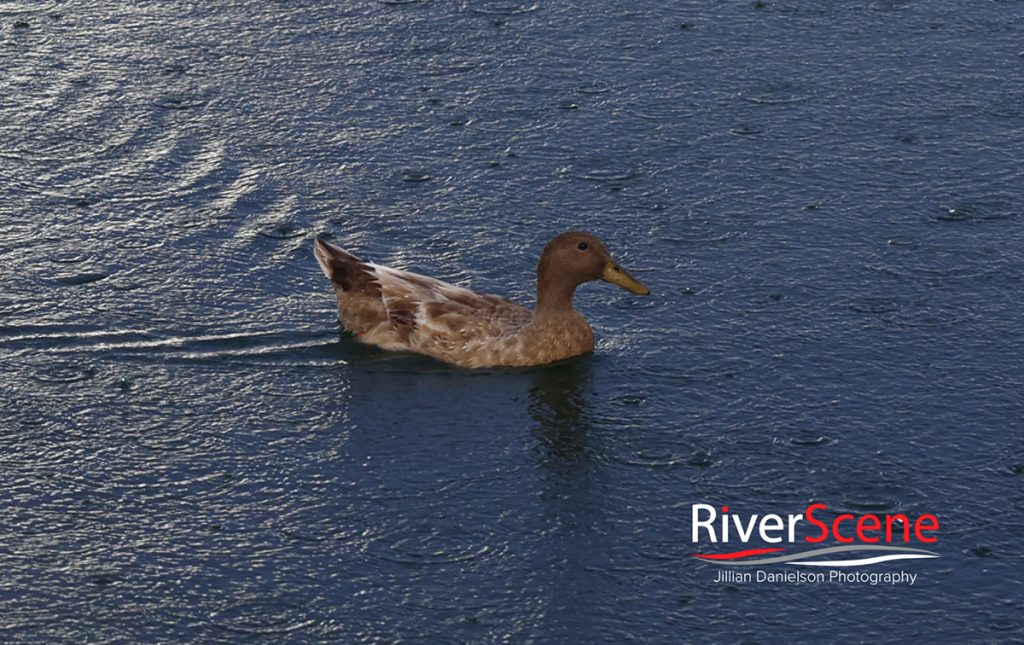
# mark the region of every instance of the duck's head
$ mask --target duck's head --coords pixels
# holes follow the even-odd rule
[[[617,285],[627,290],[640,295],[648,295],[650,290],[623,270],[613,258],[603,243],[593,234],[580,231],[570,231],[558,235],[545,246],[538,265],[538,298],[541,299],[547,291],[553,296],[568,293],[570,298],[576,286],[584,282],[600,279]]]

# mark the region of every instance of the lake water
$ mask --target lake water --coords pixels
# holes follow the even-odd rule
[[[645,3],[524,1],[247,2],[0,0],[0,637],[6,641],[407,641],[411,642],[788,641],[794,638],[1017,640],[1024,638],[1024,228],[1024,3],[893,0]],[[338,333],[333,295],[312,256],[312,238],[323,234],[362,256],[531,303],[538,251],[559,231],[592,229],[654,293],[642,299],[606,284],[584,285],[576,296],[599,341],[592,356],[545,369],[474,374],[417,357],[370,351]],[[880,568],[917,573],[915,585],[715,584],[716,567],[690,557],[717,546],[690,542],[691,503],[729,504],[738,513],[797,513],[816,500],[850,513],[935,513],[942,522],[934,558]]]

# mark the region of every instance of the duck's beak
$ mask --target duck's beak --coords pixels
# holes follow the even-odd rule
[[[603,280],[621,287],[633,293],[641,295],[647,295],[651,292],[647,287],[632,277],[609,257],[599,278]]]

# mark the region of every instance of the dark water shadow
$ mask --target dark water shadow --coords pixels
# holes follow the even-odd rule
[[[600,457],[600,429],[589,397],[594,376],[594,358],[583,358],[539,370],[531,375],[528,406],[530,416],[537,424],[533,430],[536,440],[536,468],[540,485],[539,500],[546,524],[555,527],[535,555],[537,569],[548,572],[542,585],[536,590],[538,602],[544,605],[542,632],[570,635],[582,642],[599,640],[599,623],[588,610],[597,601],[592,590],[602,589],[602,572],[606,565],[593,557],[593,553],[608,553],[612,547],[608,541],[610,517],[615,515],[609,506],[607,472]]]
[[[592,423],[584,393],[592,377],[592,357],[579,359],[538,370],[532,374],[533,382],[529,390],[529,414],[538,424],[535,431],[546,458],[563,461],[576,461],[585,453],[587,445],[587,430]]]

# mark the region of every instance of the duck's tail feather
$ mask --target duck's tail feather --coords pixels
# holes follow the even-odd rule
[[[359,258],[339,247],[318,238],[315,242],[314,252],[317,260],[325,275],[338,287],[346,293],[360,293],[380,297],[380,286],[371,275],[371,268]]]

